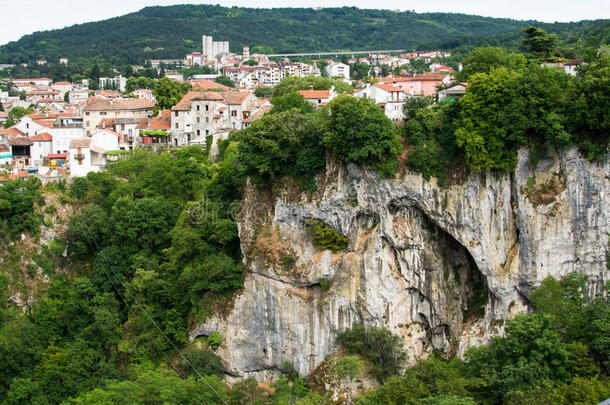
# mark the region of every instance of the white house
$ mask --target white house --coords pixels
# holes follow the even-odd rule
[[[386,116],[392,120],[401,120],[403,117],[403,105],[407,96],[401,89],[388,84],[381,83],[377,83],[372,85],[368,85],[364,88],[355,92],[355,96],[361,98],[369,98],[374,100],[379,106],[383,108]]]
[[[153,109],[155,104],[152,100],[129,98],[122,98],[108,99],[96,97],[89,101],[87,105],[83,110],[84,120],[84,127],[87,135],[91,135],[95,130],[96,126],[105,118],[147,118],[152,115]]]
[[[251,92],[230,90],[218,92],[209,91],[189,92],[171,109],[171,127],[172,139],[175,146],[189,145],[196,139],[204,139],[209,135],[243,129],[243,120],[260,107],[255,96]]]
[[[312,103],[317,106],[325,105],[337,96],[334,86],[329,90],[314,90],[312,85],[308,90],[301,90],[297,92],[303,95],[304,99]]]
[[[32,136],[36,135],[36,134],[48,131],[48,127],[41,125],[33,120],[30,116],[27,115],[22,117],[19,121],[14,127],[23,133]]]
[[[114,77],[103,77],[99,78],[99,89],[115,89],[120,91],[124,91],[126,86],[127,79],[121,75]]]
[[[72,140],[85,138],[85,131],[83,128],[76,125],[68,125],[66,126],[61,126],[50,128],[47,132],[51,134],[52,138],[52,153],[68,153],[70,146],[71,139]]]
[[[102,130],[91,136],[92,146],[99,150],[103,149],[105,153],[107,151],[119,150],[119,134],[108,128]]]
[[[81,177],[85,176],[90,172],[98,172],[104,170],[106,166],[106,160],[105,153],[114,150],[119,150],[119,135],[115,132],[107,128],[94,134],[91,138],[81,139],[74,139],[70,141],[69,149],[70,177]]]
[[[350,79],[350,66],[343,63],[337,62],[330,62],[326,67],[326,71],[330,77],[342,77],[348,80]]]
[[[76,104],[80,102],[85,102],[88,100],[89,94],[89,90],[77,90],[75,91],[70,91],[69,94],[68,100],[70,104]]]
[[[45,157],[52,153],[52,135],[46,132],[44,132],[30,137],[33,143],[30,150],[31,158],[36,165],[40,165]]]
[[[90,149],[91,145],[91,139],[74,139],[70,141],[69,148],[70,176],[73,177],[82,177],[91,171],[99,171],[97,170],[93,170],[91,162],[91,153]]]
[[[71,83],[67,82],[56,82],[51,85],[51,88],[58,91],[62,99],[63,99],[65,93],[74,90],[75,85]]]

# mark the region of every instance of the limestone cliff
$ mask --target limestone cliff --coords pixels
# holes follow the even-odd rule
[[[380,179],[376,173],[359,166],[329,164],[316,192],[309,194],[287,187],[271,196],[250,186],[242,203],[242,213],[238,224],[246,268],[244,289],[236,296],[229,314],[212,318],[192,330],[191,339],[218,330],[225,339],[219,351],[231,375],[264,378],[275,376],[288,361],[303,375],[311,373],[336,347],[335,335],[356,321],[385,326],[404,338],[410,360],[424,357],[434,349],[461,355],[468,346],[485,342],[492,335],[502,333],[503,320],[527,309],[527,294],[549,274],[559,278],[573,270],[589,274],[589,292],[596,295],[610,275],[607,264],[610,211],[610,163],[587,163],[573,147],[541,160],[535,169],[529,163],[528,151],[520,151],[518,166],[512,175],[474,174],[462,184],[442,188],[412,172],[403,173],[395,179]],[[317,219],[349,238],[348,249],[339,253],[315,250],[306,228],[310,219]]]

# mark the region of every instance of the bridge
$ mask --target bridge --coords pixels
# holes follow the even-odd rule
[[[353,51],[337,51],[321,52],[299,53],[272,54],[265,55],[271,57],[288,57],[311,56],[316,56],[320,57],[323,55],[336,55],[334,56],[342,55],[371,54],[377,54],[398,53],[407,52],[407,49],[400,49],[396,50],[375,50]]]

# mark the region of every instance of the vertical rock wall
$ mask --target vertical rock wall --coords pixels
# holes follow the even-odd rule
[[[425,357],[434,349],[461,355],[468,346],[486,342],[491,335],[502,333],[503,320],[527,308],[526,297],[548,274],[559,278],[573,270],[589,274],[589,292],[596,295],[610,275],[607,266],[609,220],[609,163],[589,164],[572,148],[542,160],[533,170],[526,151],[520,152],[518,168],[510,175],[472,175],[464,184],[443,188],[410,172],[393,179],[380,179],[376,173],[355,165],[329,166],[315,193],[305,194],[288,187],[275,197],[250,187],[242,203],[242,216],[238,223],[246,267],[244,287],[227,316],[211,318],[191,332],[191,339],[217,330],[225,337],[219,351],[229,372],[236,376],[273,377],[282,371],[284,362],[292,364],[303,376],[312,372],[336,347],[335,335],[355,322],[382,325],[403,337],[410,360]],[[306,228],[309,220],[318,219],[350,239],[346,252],[316,251]]]

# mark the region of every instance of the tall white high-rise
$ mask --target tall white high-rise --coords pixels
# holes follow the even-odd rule
[[[202,52],[204,61],[211,61],[215,60],[218,55],[229,52],[229,41],[213,41],[213,37],[204,35],[202,37]]]

